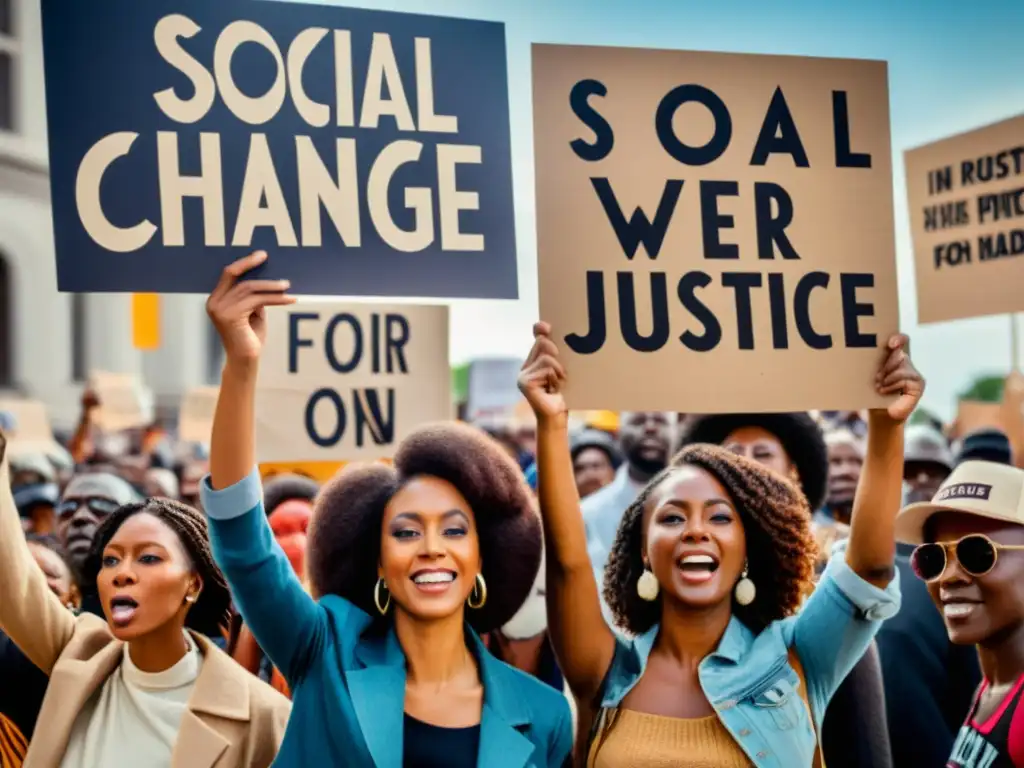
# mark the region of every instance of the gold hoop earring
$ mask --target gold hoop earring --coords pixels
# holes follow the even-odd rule
[[[475,580],[474,587],[467,601],[468,606],[472,609],[477,610],[481,609],[486,604],[487,596],[487,588],[485,580],[481,573],[478,573]]]
[[[381,578],[376,582],[374,590],[374,600],[377,610],[382,616],[386,614],[390,606],[391,600],[390,592],[387,588],[383,579]],[[380,595],[382,588],[386,594],[386,600],[382,603]]]

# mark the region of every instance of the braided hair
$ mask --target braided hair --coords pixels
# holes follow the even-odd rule
[[[810,526],[810,511],[804,495],[793,483],[756,463],[716,446],[695,443],[685,448],[674,457],[668,466],[652,479],[624,514],[605,569],[604,596],[618,623],[632,633],[643,634],[661,619],[660,599],[649,602],[638,597],[636,585],[645,568],[642,559],[644,511],[653,492],[667,479],[686,466],[701,468],[722,484],[734,504],[744,528],[749,574],[757,588],[756,599],[749,606],[733,605],[734,614],[754,632],[760,632],[772,622],[794,614],[813,587],[814,566],[817,548]]]
[[[203,581],[202,590],[186,616],[185,626],[205,636],[218,636],[230,623],[231,594],[225,577],[214,561],[206,518],[201,512],[180,502],[164,498],[152,498],[122,506],[105,519],[98,529],[83,570],[84,583],[94,588],[102,563],[102,553],[124,522],[135,515],[145,513],[156,517],[173,530],[191,559],[193,567]]]

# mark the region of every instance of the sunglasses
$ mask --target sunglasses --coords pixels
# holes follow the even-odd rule
[[[1024,546],[997,544],[983,534],[970,534],[955,542],[941,543],[928,543],[917,546],[911,555],[910,564],[916,575],[925,582],[932,582],[940,578],[946,569],[948,560],[948,551],[952,550],[955,558],[962,570],[972,577],[980,577],[989,573],[997,564],[1000,550],[1024,550]]]
[[[67,500],[58,505],[56,512],[59,517],[63,518],[71,516],[83,505],[99,517],[105,517],[111,514],[118,509],[121,505],[111,500],[102,498],[90,498],[86,499],[75,499]]]

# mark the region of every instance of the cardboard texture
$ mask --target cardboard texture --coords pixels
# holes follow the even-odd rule
[[[41,401],[33,400],[9,399],[11,400],[0,400],[0,411],[12,414],[15,427],[8,433],[9,445],[11,455],[21,455],[27,453],[35,453],[50,454],[53,450],[62,451],[54,439],[45,404]]]
[[[202,387],[189,390],[183,398],[179,413],[179,439],[183,441],[210,444],[214,414],[219,393],[219,387]]]
[[[778,411],[872,407],[883,404],[872,383],[883,354],[879,348],[898,327],[887,74],[885,62],[571,46],[533,45],[533,92],[541,318],[551,323],[568,372],[567,399],[572,409],[660,409],[690,412]],[[588,312],[588,282],[603,286],[606,334],[601,345]],[[671,99],[702,98],[721,114],[717,123],[709,106],[693,101],[674,107]]]
[[[920,324],[1024,311],[1024,181],[1024,115],[907,151],[905,164],[916,273],[918,320]]]
[[[259,463],[336,462],[377,459],[392,456],[397,443],[423,423],[452,419],[448,346],[448,307],[436,306],[299,302],[291,307],[268,309],[268,332],[257,384],[257,450]]]
[[[147,390],[135,375],[97,371],[93,371],[89,378],[89,386],[96,393],[100,404],[96,411],[94,419],[95,425],[105,432],[115,432],[149,425],[153,420],[153,402],[152,393]]]

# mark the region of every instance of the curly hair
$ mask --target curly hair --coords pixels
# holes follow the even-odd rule
[[[483,634],[503,625],[514,615],[529,594],[540,566],[542,545],[540,518],[522,472],[498,443],[479,429],[463,424],[446,423],[421,427],[401,442],[391,466],[359,464],[347,466],[320,490],[310,525],[306,563],[311,589],[315,596],[339,595],[373,616],[377,615],[374,600],[385,507],[402,486],[416,476],[432,476],[449,482],[463,495],[474,515],[479,541],[483,575],[488,587],[488,600],[480,610],[467,610],[466,618],[476,631]]]
[[[696,467],[707,472],[722,484],[736,507],[745,532],[749,574],[758,589],[754,602],[747,606],[733,605],[734,614],[754,632],[760,632],[770,623],[794,613],[812,588],[817,546],[811,532],[809,507],[803,494],[794,484],[754,462],[714,445],[695,444],[681,450],[665,469],[652,479],[624,514],[605,569],[604,596],[618,623],[634,634],[646,632],[661,619],[660,599],[648,602],[638,597],[636,584],[644,570],[642,558],[644,512],[653,491],[683,467]]]
[[[121,506],[102,522],[97,530],[90,552],[83,568],[83,583],[94,589],[102,564],[102,553],[121,526],[131,517],[144,513],[156,517],[174,531],[190,558],[194,569],[202,579],[203,585],[200,595],[187,614],[185,626],[203,635],[216,636],[230,624],[231,594],[226,579],[214,561],[206,518],[201,512],[180,502],[163,498],[153,498]]]
[[[281,504],[286,501],[295,499],[312,503],[319,492],[319,484],[311,478],[296,474],[289,473],[279,475],[266,479],[263,485],[264,508],[268,517]]]
[[[795,466],[799,475],[800,485],[812,510],[819,509],[826,500],[828,481],[828,450],[821,426],[806,412],[790,413],[767,413],[717,414],[694,417],[689,423],[681,439],[680,448],[699,443],[721,445],[733,432],[745,427],[758,427],[776,437]]]

